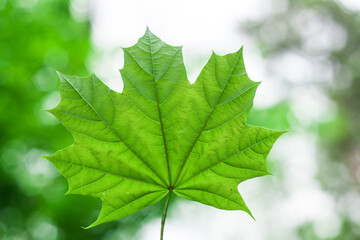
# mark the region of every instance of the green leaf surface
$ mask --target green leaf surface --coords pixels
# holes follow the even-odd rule
[[[68,193],[88,195],[100,198],[103,204],[98,219],[90,227],[127,216],[164,198],[170,190],[179,196],[221,209],[234,210],[243,210],[251,214],[237,188],[239,183],[248,179],[269,174],[266,167],[266,158],[276,140],[283,132],[247,125],[246,117],[253,104],[253,99],[259,83],[249,79],[245,69],[242,49],[234,53],[222,56],[213,53],[194,84],[189,83],[183,61],[181,47],[168,46],[148,30],[133,47],[124,48],[125,65],[120,71],[124,84],[124,91],[120,93],[111,90],[94,75],[80,78],[60,74],[60,85],[61,101],[58,106],[50,110],[73,135],[75,143],[47,158],[56,166],[69,183]]]

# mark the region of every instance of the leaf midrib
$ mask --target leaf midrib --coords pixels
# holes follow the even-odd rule
[[[165,153],[167,166],[169,182],[169,187],[173,186],[172,185],[172,183],[170,171],[170,167],[168,153],[167,147],[165,134],[163,125],[161,111],[160,106],[158,93],[157,82],[155,76],[154,63],[152,50],[151,45],[151,38],[149,30],[147,33],[149,41],[149,47],[151,59],[152,69],[152,74],[154,83],[156,98],[157,107],[158,111],[160,126],[163,138],[164,149]]]

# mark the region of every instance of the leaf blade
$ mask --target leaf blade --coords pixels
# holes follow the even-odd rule
[[[237,52],[223,56],[213,53],[193,86],[188,81],[180,47],[173,47],[163,42],[147,29],[136,45],[124,49],[125,65],[120,71],[124,84],[124,89],[122,93],[112,91],[94,75],[82,78],[68,76],[59,73],[61,100],[58,106],[49,111],[72,133],[75,143],[47,158],[55,165],[68,181],[70,194],[82,194],[100,198],[103,202],[102,209],[97,220],[90,227],[127,216],[163,198],[170,190],[182,197],[222,209],[233,210],[242,210],[252,215],[237,189],[238,184],[245,180],[269,174],[266,165],[266,158],[276,140],[284,132],[246,125],[246,117],[252,106],[256,90],[260,83],[252,81],[246,73],[242,48]]]

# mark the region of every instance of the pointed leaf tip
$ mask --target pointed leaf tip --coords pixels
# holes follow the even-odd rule
[[[63,73],[57,70],[56,71],[56,72],[60,79],[64,78],[65,77],[67,76]]]
[[[155,36],[151,31],[149,27],[147,25],[146,30],[144,35],[148,35],[149,34],[150,35],[154,35]]]
[[[42,158],[48,160],[49,160],[50,156],[42,156],[39,158]]]
[[[99,225],[103,223],[101,222],[99,222],[99,218],[94,222],[89,225],[90,226],[82,227],[84,229],[89,229]]]

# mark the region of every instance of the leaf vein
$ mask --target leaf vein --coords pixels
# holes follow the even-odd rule
[[[51,160],[54,161],[55,161],[76,166],[91,170],[92,170],[104,173],[118,177],[124,178],[127,179],[144,183],[152,185],[166,189],[165,187],[157,184],[142,180],[129,177],[121,175],[107,171],[106,171],[99,169],[82,165],[74,163],[63,161],[55,159]]]

